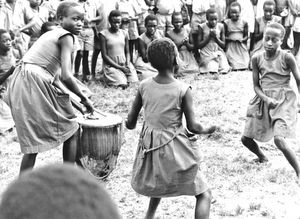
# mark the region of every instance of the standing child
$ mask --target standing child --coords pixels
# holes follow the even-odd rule
[[[22,59],[22,64],[17,67],[11,77],[7,90],[6,101],[11,108],[22,153],[24,153],[20,169],[22,171],[33,167],[38,153],[57,147],[63,143],[63,161],[74,162],[76,157],[79,124],[74,120],[75,116],[69,96],[58,88],[63,81],[67,88],[78,96],[89,111],[93,111],[93,107],[90,101],[81,91],[78,87],[72,74],[72,55],[74,39],[73,34],[78,35],[82,29],[83,23],[84,12],[78,3],[70,1],[64,1],[58,6],[57,15],[61,28],[57,28],[42,35],[28,51]]]
[[[140,76],[138,77],[142,80],[151,77],[156,76],[158,72],[157,71],[156,69],[152,67],[148,60],[147,53],[147,48],[150,43],[154,40],[157,39],[162,38],[164,34],[161,30],[157,30],[158,21],[156,16],[152,14],[150,14],[145,18],[145,22],[146,32],[145,32],[139,36],[138,43],[139,44],[138,49],[138,55],[137,59],[135,63],[135,67]]]
[[[292,28],[291,26],[294,42],[292,53],[296,56],[297,56],[299,51],[300,45],[300,1],[296,0],[289,0],[289,3],[291,14],[293,18],[292,21],[293,19]],[[300,67],[300,64],[298,64],[299,65]]]
[[[177,12],[172,14],[172,24],[174,27],[174,29],[167,32],[166,36],[172,40],[175,44],[176,45],[179,52],[179,57],[178,64],[179,68],[177,72],[178,74],[179,75],[189,73],[199,73],[199,68],[195,58],[192,52],[194,48],[194,46],[192,36],[186,28],[183,28],[183,20],[181,12]]]
[[[208,134],[214,132],[215,126],[204,128],[196,121],[193,108],[193,103],[190,86],[174,78],[174,63],[176,63],[177,49],[173,42],[166,38],[154,40],[149,46],[148,51],[148,58],[151,63],[159,72],[156,77],[147,79],[141,83],[126,122],[126,126],[129,130],[135,128],[140,110],[144,106],[145,119],[141,134],[133,168],[133,174],[131,183],[134,190],[140,194],[151,197],[147,214],[145,218],[154,218],[156,209],[162,197],[170,197],[184,195],[191,195],[196,197],[196,201],[195,218],[209,218],[210,209],[211,193],[203,179],[199,165],[199,154],[197,146],[192,144],[186,134],[186,130],[183,128],[182,121],[183,113],[185,116],[188,130],[197,134]]]
[[[253,49],[251,52],[251,58],[256,52],[261,51],[265,50],[264,49],[263,42],[263,36],[264,30],[266,26],[269,22],[276,22],[281,23],[281,17],[274,15],[275,11],[275,4],[274,0],[266,0],[263,5],[263,8],[264,14],[262,17],[258,17],[256,20],[254,33],[253,38]]]
[[[260,163],[269,161],[258,146],[254,139],[260,141],[265,142],[274,137],[274,143],[283,154],[294,169],[296,173],[298,182],[300,179],[300,167],[295,154],[287,144],[285,138],[295,137],[295,133],[297,121],[297,97],[290,85],[291,71],[295,79],[300,93],[300,81],[299,72],[296,64],[295,59],[291,53],[280,49],[286,31],[282,25],[274,22],[267,25],[265,31],[263,40],[264,44],[264,51],[255,54],[252,59],[253,67],[253,82],[256,95],[250,102],[247,111],[247,118],[244,133],[242,139],[242,143],[252,152],[258,156],[258,160]]]
[[[198,47],[200,50],[200,73],[220,73],[225,74],[229,72],[230,68],[226,57],[224,52],[225,46],[225,33],[223,24],[218,23],[218,15],[215,9],[211,8],[206,11],[206,16],[207,22],[200,25],[199,28],[199,40]]]
[[[240,18],[241,7],[238,2],[233,2],[229,8],[229,13],[230,19],[226,19],[224,23],[226,42],[226,55],[229,63],[233,70],[244,70],[248,68],[249,64],[249,55],[247,47],[248,33],[248,23]]]
[[[8,76],[15,66],[17,61],[18,60],[22,57],[24,52],[23,51],[20,44],[16,42],[13,45],[11,36],[10,36],[9,32],[3,29],[0,29],[0,134],[2,134],[6,131],[10,129],[14,126],[13,117],[12,119],[11,111],[6,103],[3,101],[2,96],[4,92],[6,89],[8,81]]]
[[[104,30],[100,32],[101,47],[102,51],[104,80],[107,85],[121,87],[125,89],[129,83],[136,82],[138,81],[137,74],[135,69],[130,61],[129,48],[128,37],[128,33],[124,30],[120,29],[122,19],[120,10],[114,10],[110,12],[109,17],[110,28]]]

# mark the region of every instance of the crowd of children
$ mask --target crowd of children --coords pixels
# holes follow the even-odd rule
[[[288,146],[285,138],[294,137],[297,114],[297,97],[289,82],[292,74],[296,81],[300,93],[300,82],[299,71],[295,59],[298,54],[300,42],[300,5],[297,0],[232,0],[189,1],[147,0],[112,0],[108,2],[99,0],[58,1],[20,0],[6,0],[0,7],[1,20],[0,25],[0,81],[5,103],[0,99],[1,108],[0,119],[14,120],[23,156],[20,172],[34,167],[37,154],[55,147],[63,143],[63,155],[64,161],[75,163],[78,133],[78,127],[69,97],[61,90],[60,81],[79,97],[88,110],[93,113],[94,107],[74,77],[79,77],[81,60],[82,62],[82,81],[95,80],[98,55],[102,56],[101,80],[105,85],[125,88],[142,79],[126,123],[128,129],[135,128],[140,110],[144,108],[144,121],[133,169],[132,186],[135,191],[151,198],[146,218],[154,218],[155,212],[161,198],[182,195],[192,195],[196,197],[195,218],[209,218],[211,194],[199,167],[199,157],[195,142],[191,142],[190,134],[210,134],[216,130],[215,126],[205,128],[195,120],[192,96],[190,86],[175,78],[185,74],[226,74],[233,70],[253,69],[253,80],[256,96],[249,104],[245,129],[241,142],[251,151],[257,155],[260,163],[268,160],[254,140],[267,141],[274,137],[274,143],[282,152],[295,171],[298,182],[300,178],[300,167],[295,154]],[[181,10],[188,10],[190,23]],[[12,110],[4,113],[6,102]],[[182,123],[183,115],[186,119],[186,124]],[[93,54],[90,61],[90,50]],[[35,127],[41,127],[38,131]]]

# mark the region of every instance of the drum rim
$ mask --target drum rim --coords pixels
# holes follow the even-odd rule
[[[80,127],[83,128],[110,128],[118,126],[120,126],[124,123],[122,122],[124,121],[113,124],[107,125],[91,124],[85,124],[79,123]]]

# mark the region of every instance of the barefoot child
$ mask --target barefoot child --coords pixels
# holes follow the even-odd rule
[[[159,72],[156,77],[146,79],[141,83],[126,122],[126,126],[129,130],[135,128],[140,110],[144,106],[145,119],[140,138],[136,156],[133,168],[132,185],[133,189],[138,193],[150,197],[149,207],[147,213],[146,218],[154,218],[156,209],[162,197],[170,197],[184,195],[191,195],[196,197],[196,201],[195,218],[209,218],[210,209],[211,193],[203,179],[199,165],[199,156],[197,146],[193,145],[186,134],[186,130],[183,128],[182,119],[183,113],[186,118],[188,130],[196,134],[208,134],[214,132],[215,126],[204,128],[196,121],[193,108],[193,103],[190,86],[174,78],[174,64],[176,60],[177,51],[176,46],[170,39],[163,38],[155,40],[149,45],[148,52],[148,57],[150,62]]]
[[[93,111],[93,107],[90,101],[81,91],[78,87],[72,74],[72,68],[71,64],[74,38],[73,34],[77,35],[82,30],[84,11],[76,2],[64,1],[58,6],[57,15],[61,28],[57,28],[42,35],[34,44],[25,55],[22,60],[22,64],[17,67],[12,75],[7,89],[6,100],[12,111],[12,115],[16,125],[17,134],[21,148],[21,152],[24,153],[20,169],[22,171],[33,167],[38,153],[54,148],[64,143],[63,148],[63,161],[74,162],[76,156],[78,132],[79,125],[74,119],[75,117],[69,96],[56,87],[60,80],[74,93],[81,98],[81,102],[86,106],[89,111]]]
[[[273,136],[275,144],[282,152],[295,171],[299,181],[300,178],[300,167],[295,154],[287,144],[285,138],[295,137],[297,118],[297,97],[290,85],[290,78],[292,73],[296,81],[299,93],[300,91],[300,83],[299,72],[293,55],[289,52],[285,51],[280,48],[285,32],[284,27],[280,24],[274,22],[267,25],[264,35],[263,41],[264,45],[264,51],[255,54],[252,60],[253,66],[253,82],[256,95],[250,102],[247,111],[247,118],[244,133],[242,139],[242,143],[252,152],[258,156],[258,162],[267,162],[268,160],[258,146],[254,139],[263,142],[269,141]]]
[[[238,2],[233,2],[229,8],[229,13],[230,19],[226,19],[224,23],[226,42],[226,55],[229,63],[233,70],[244,70],[248,68],[249,64],[249,55],[247,47],[248,33],[248,23],[240,18],[241,7]]]
[[[195,58],[192,52],[194,48],[193,39],[192,41],[192,36],[186,28],[183,28],[183,18],[181,12],[177,12],[172,14],[172,24],[174,27],[174,29],[167,32],[166,35],[169,38],[174,42],[177,47],[179,54],[180,62],[178,63],[179,67],[178,72],[177,70],[178,75],[183,75],[189,73],[199,73],[199,68]]]
[[[199,25],[199,32],[198,47],[200,50],[200,73],[220,73],[225,74],[229,72],[230,68],[226,57],[224,52],[225,46],[225,35],[224,28],[223,24],[217,22],[218,20],[218,15],[215,9],[210,9],[206,10],[206,14],[207,22]]]

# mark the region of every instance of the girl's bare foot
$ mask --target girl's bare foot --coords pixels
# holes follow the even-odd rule
[[[268,162],[268,161],[267,157],[263,157],[254,159],[252,160],[256,163],[264,163]]]

